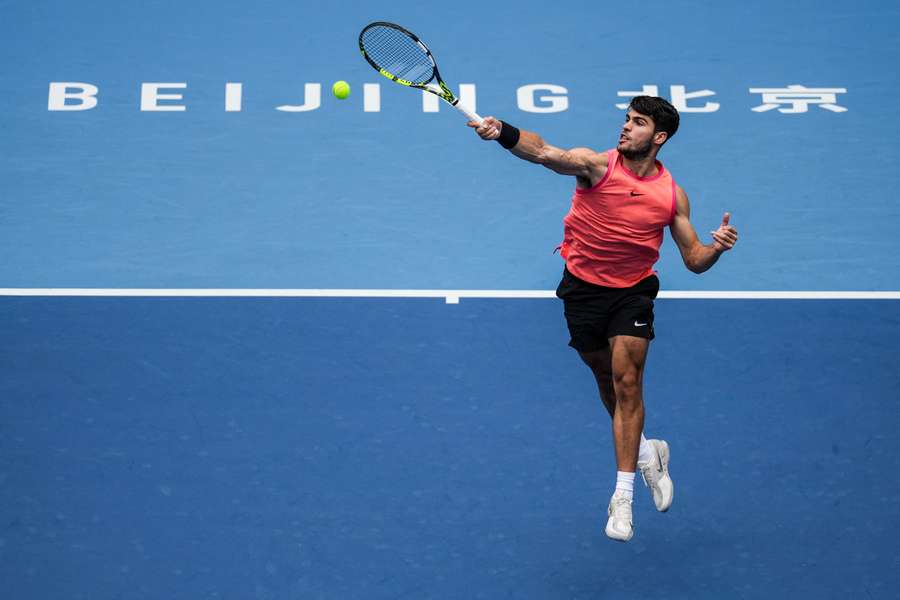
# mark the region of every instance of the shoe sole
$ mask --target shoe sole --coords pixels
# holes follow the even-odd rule
[[[608,538],[614,541],[621,542],[623,543],[628,541],[633,538],[634,533],[633,528],[630,535],[626,538],[617,537],[610,534],[608,528],[605,532]]]
[[[664,440],[660,440],[660,444],[661,448],[659,454],[660,461],[664,472],[672,485],[672,495],[667,506],[662,509],[656,508],[660,512],[667,512],[671,506],[672,502],[674,499],[674,484],[668,474],[668,468],[670,457],[670,453],[668,445]]]

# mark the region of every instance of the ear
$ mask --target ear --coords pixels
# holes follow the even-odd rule
[[[653,144],[663,145],[668,137],[668,133],[664,131],[658,131],[654,133],[653,140]]]

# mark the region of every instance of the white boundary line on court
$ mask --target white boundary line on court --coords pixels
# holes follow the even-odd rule
[[[394,289],[173,289],[147,288],[0,288],[0,296],[112,297],[304,297],[327,298],[444,298],[448,304],[456,304],[462,298],[499,299],[519,299],[556,298],[553,290],[460,290]],[[772,300],[900,300],[900,291],[673,291],[659,292],[660,299],[749,299]]]

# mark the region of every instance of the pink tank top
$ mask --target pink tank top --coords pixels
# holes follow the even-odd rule
[[[576,188],[569,213],[564,219],[564,240],[559,249],[569,271],[580,279],[602,286],[618,288],[630,287],[654,273],[653,266],[658,259],[665,227],[671,224],[675,214],[675,181],[659,161],[655,162],[659,173],[648,177],[639,177],[622,165],[619,153],[615,149],[607,151],[609,163],[606,175],[591,189]]]

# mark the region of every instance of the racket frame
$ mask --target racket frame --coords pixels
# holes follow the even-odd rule
[[[393,23],[379,21],[368,24],[359,34],[359,48],[362,55],[371,66],[383,76],[399,84],[427,91],[439,97],[462,113],[470,120],[480,124],[484,119],[464,105],[455,95],[446,84],[441,77],[434,57],[427,45],[415,34],[401,26]],[[426,54],[432,65],[432,77],[426,82],[421,84],[408,81],[394,75],[375,63],[365,50],[363,39],[365,32],[376,26],[383,26],[395,29],[412,39]]]

